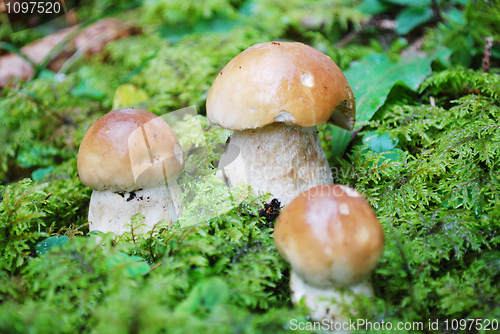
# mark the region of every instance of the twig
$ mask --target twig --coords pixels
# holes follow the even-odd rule
[[[153,271],[153,270],[162,265],[162,264],[161,260],[160,262],[154,265],[150,268],[149,272]]]
[[[362,24],[360,28],[350,32],[346,35],[338,42],[335,45],[336,48],[340,48],[346,45],[353,39],[369,27],[374,26],[382,29],[389,30],[395,30],[397,26],[396,22],[392,20],[382,19],[370,19],[370,20]]]
[[[74,249],[72,252],[74,258],[86,269],[91,273],[94,274],[95,272],[93,268],[78,254]]]
[[[417,39],[405,49],[401,52],[401,57],[405,57],[416,52],[420,51],[424,41],[424,37],[421,37]]]
[[[350,32],[346,35],[338,42],[335,45],[336,48],[340,48],[346,45],[353,39],[356,37],[363,31],[370,26],[373,25],[374,21],[370,20],[362,24],[360,28]]]
[[[41,205],[42,206],[43,206],[47,203],[46,202],[53,194],[51,191],[44,199]]]
[[[484,53],[482,69],[484,73],[488,73],[490,68],[490,63],[491,51],[493,44],[493,37],[486,37],[485,40]]]
[[[440,22],[444,22],[443,15],[442,17],[442,13],[438,0],[432,0],[432,5],[436,19]]]
[[[436,102],[434,97],[433,96],[429,96],[429,100],[430,104],[432,107],[436,107]]]

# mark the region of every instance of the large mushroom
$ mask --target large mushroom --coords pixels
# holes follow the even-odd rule
[[[282,257],[292,265],[290,284],[293,303],[299,302],[303,297],[310,311],[311,319],[316,321],[331,320],[346,320],[341,302],[348,303],[353,300],[353,295],[344,291],[349,290],[355,294],[374,295],[369,275],[375,267],[382,253],[384,245],[384,231],[369,203],[354,189],[340,185],[325,185],[309,189],[298,196],[282,211],[275,226],[274,237],[275,244]]]
[[[352,91],[345,77],[339,68],[330,58],[319,51],[302,43],[282,42],[270,42],[252,46],[233,58],[218,75],[209,92],[207,100],[207,115],[212,123],[234,131],[220,162],[226,180],[231,187],[242,181],[246,181],[258,193],[271,193],[285,205],[303,191],[315,186],[332,183],[332,175],[317,133],[316,125],[329,122],[348,130],[352,130],[355,119],[355,103]],[[237,157],[237,163],[229,163]]]
[[[176,221],[179,208],[167,184],[183,170],[184,162],[182,150],[172,130],[164,120],[148,111],[136,109],[121,109],[110,112],[94,122],[85,134],[78,153],[78,169],[79,177],[83,184],[94,189],[91,198],[89,210],[90,231],[95,230],[120,234],[128,230],[126,226],[132,216],[139,213],[145,216],[144,223],[150,228],[162,220],[169,222]]]

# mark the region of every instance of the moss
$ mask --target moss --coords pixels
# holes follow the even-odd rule
[[[274,224],[258,214],[268,196],[250,197],[245,188],[229,197],[227,189],[215,176],[216,167],[229,132],[208,123],[202,107],[213,78],[232,57],[250,45],[274,39],[291,39],[309,42],[332,57],[343,68],[367,54],[380,51],[380,43],[369,42],[360,31],[355,43],[339,49],[333,47],[349,29],[357,29],[367,18],[349,1],[272,1],[211,1],[202,5],[188,1],[186,11],[170,12],[173,2],[145,1],[143,5],[121,15],[137,17],[143,33],[110,43],[102,55],[80,59],[63,80],[39,79],[4,89],[0,103],[0,181],[0,332],[13,333],[128,333],[235,333],[280,333],[291,327],[290,319],[307,322],[307,309],[292,306],[289,296],[289,268],[276,251],[272,237]],[[355,187],[368,198],[384,226],[387,242],[383,257],[372,278],[377,295],[372,299],[359,297],[344,309],[351,317],[385,322],[420,321],[426,325],[422,333],[443,332],[446,319],[498,319],[500,315],[500,252],[499,153],[500,83],[494,67],[491,74],[479,73],[475,55],[467,62],[459,61],[464,39],[479,53],[483,36],[497,36],[498,14],[485,3],[475,2],[466,9],[466,29],[444,24],[424,34],[426,51],[448,41],[453,64],[463,65],[449,67],[444,58],[434,63],[434,72],[416,92],[396,84],[373,119],[365,123],[334,170],[335,182]],[[93,121],[110,110],[115,89],[127,81],[146,91],[151,98],[136,105],[161,115],[181,107],[199,105],[200,115],[177,124],[183,134],[200,125],[206,143],[200,153],[186,156],[187,171],[178,180],[186,207],[182,220],[169,227],[160,222],[152,233],[136,233],[141,217],[131,217],[130,232],[123,235],[87,235],[87,212],[91,189],[83,186],[77,177],[76,156],[83,135]],[[397,140],[397,146],[389,152],[374,152],[362,142],[363,135],[374,131]],[[50,236],[68,235],[70,241],[37,255],[35,245]],[[330,126],[319,128],[323,146],[328,154],[334,132]],[[91,15],[122,2],[105,1],[88,7],[82,15]],[[34,170],[55,167],[37,181],[28,179]],[[200,145],[198,136],[185,135],[183,145]],[[428,329],[428,319],[439,322],[441,330]],[[147,265],[149,273],[129,274]],[[28,37],[20,34],[19,45],[29,41]],[[107,264],[118,257],[124,260],[112,266]],[[175,30],[177,22],[184,22],[182,29]]]
[[[387,159],[384,155],[369,150],[360,144],[354,146],[350,161],[344,160],[341,167],[356,170],[340,180],[340,183],[351,184],[364,194],[374,207],[387,232],[388,241],[381,264],[378,268],[375,282],[383,299],[398,300],[399,307],[386,320],[412,315],[411,319],[423,320],[433,318],[443,321],[451,317],[469,318],[473,314],[480,314],[484,317],[492,317],[500,312],[498,298],[490,292],[500,287],[500,276],[489,271],[476,271],[483,266],[496,268],[499,252],[497,235],[500,228],[500,219],[498,215],[499,159],[498,152],[500,133],[496,120],[500,111],[499,101],[491,97],[500,86],[495,84],[489,89],[481,89],[481,82],[469,85],[485,95],[462,95],[459,99],[446,101],[446,95],[455,97],[456,91],[440,90],[443,105],[451,105],[449,109],[438,106],[423,105],[411,106],[395,104],[386,108],[384,113],[367,125],[359,135],[377,129],[398,138],[403,155]],[[497,77],[458,69],[433,75],[426,81],[424,95],[436,92],[436,87],[453,87],[455,79],[468,77],[469,83],[478,78],[496,83]]]

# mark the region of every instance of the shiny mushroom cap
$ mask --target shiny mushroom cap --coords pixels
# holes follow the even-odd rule
[[[319,288],[350,286],[359,282],[366,278],[376,265],[381,255],[384,245],[384,231],[374,212],[364,197],[352,188],[340,185],[324,185],[307,190],[294,199],[282,212],[279,217],[274,232],[274,240],[278,250],[285,260],[291,264],[295,273],[306,283]]]
[[[330,57],[311,47],[301,43],[289,42],[269,42],[252,46],[233,58],[218,75],[209,92],[207,100],[207,115],[211,122],[227,129],[238,130],[257,128],[276,122],[283,122],[304,127],[309,127],[328,122],[348,130],[353,129],[355,118],[355,100],[351,89],[343,73]]]
[[[119,109],[106,114],[93,123],[86,133],[79,149],[78,158],[78,169],[79,177],[83,184],[96,190],[101,191],[109,190],[115,192],[125,191],[129,192],[141,189],[149,188],[165,184],[166,180],[177,176],[182,170],[184,166],[184,160],[182,150],[174,133],[167,123],[162,119],[154,114],[144,110],[134,109]]]

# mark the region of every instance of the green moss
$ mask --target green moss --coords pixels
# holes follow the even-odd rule
[[[202,115],[206,94],[215,76],[230,59],[252,44],[277,39],[291,39],[309,42],[332,57],[342,68],[369,53],[382,51],[380,44],[354,39],[361,42],[338,49],[333,47],[347,30],[361,25],[367,18],[354,9],[354,1],[272,1],[211,1],[204,4],[189,2],[185,11],[171,11],[173,2],[146,1],[143,6],[121,15],[138,17],[143,33],[110,43],[103,54],[78,61],[63,81],[39,79],[4,90],[0,104],[0,182],[0,332],[13,333],[211,333],[281,333],[290,327],[290,319],[308,320],[305,307],[292,307],[289,295],[289,266],[279,257],[272,238],[274,225],[258,215],[266,196],[256,197],[247,194],[245,186],[232,194],[215,176],[216,167],[229,132],[210,124],[203,115],[182,120],[177,129],[184,134],[200,126],[206,143],[199,142],[200,136],[183,135],[183,146],[202,145],[203,149],[186,157],[186,171],[178,180],[186,208],[181,221],[168,227],[160,222],[152,233],[137,233],[140,217],[131,217],[130,232],[120,236],[109,234],[87,235],[87,213],[91,189],[83,186],[77,177],[76,156],[83,135],[93,121],[111,109],[115,89],[126,81],[146,91],[150,98],[135,105],[161,115],[184,106],[197,105]],[[426,80],[417,92],[398,84],[394,86],[385,103],[354,138],[338,165],[332,166],[336,183],[348,184],[367,196],[386,230],[386,249],[372,278],[376,291],[374,299],[359,297],[344,309],[351,317],[386,322],[439,320],[442,333],[446,319],[500,318],[500,247],[499,154],[500,82],[497,74],[485,74],[463,67],[448,67],[444,58],[432,64],[436,72]],[[468,40],[477,54],[468,59],[476,69],[484,35],[497,37],[497,12],[485,3],[475,2],[466,9],[466,28],[444,25],[427,32],[424,46],[428,51],[448,40],[453,63],[470,64],[460,60],[460,44]],[[393,138],[397,146],[386,152],[373,152],[361,139],[371,131]],[[70,241],[37,255],[35,244],[53,235],[67,235]],[[323,125],[319,134],[330,161],[333,129]],[[89,7],[82,15],[91,15],[122,2],[103,2]],[[36,169],[51,167],[55,168],[38,182],[25,179]],[[107,265],[118,258],[124,260],[117,265]],[[20,45],[29,40],[20,34]],[[424,333],[435,332],[425,325]],[[141,268],[131,276],[134,265]],[[176,30],[177,22],[186,23]]]
[[[395,104],[386,108],[384,113],[365,127],[360,135],[375,129],[399,138],[398,146],[405,154],[387,159],[383,154],[370,151],[360,144],[354,146],[350,161],[343,161],[342,168],[356,170],[338,181],[354,186],[363,193],[374,207],[387,232],[387,245],[375,281],[383,300],[392,299],[399,307],[386,320],[407,316],[424,321],[428,318],[441,319],[467,317],[477,313],[489,318],[500,313],[499,300],[491,291],[500,288],[500,277],[496,268],[491,271],[477,270],[484,267],[498,268],[500,218],[498,214],[499,194],[499,148],[500,132],[496,121],[500,111],[499,101],[490,97],[499,87],[496,76],[453,70],[430,77],[424,86],[429,87],[424,93],[434,93],[439,86],[449,87],[457,77],[470,79],[470,87],[482,91],[486,95],[465,95],[456,100],[446,101],[446,89],[441,90],[443,104],[451,105],[450,109],[425,105],[411,106]],[[475,76],[494,83],[490,90],[480,89],[481,83],[473,84]],[[456,95],[454,90],[448,94]]]

